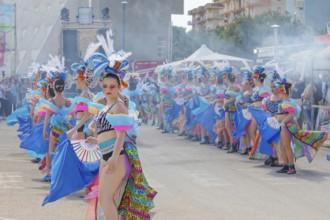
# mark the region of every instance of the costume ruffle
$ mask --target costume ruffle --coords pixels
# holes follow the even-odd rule
[[[107,114],[106,118],[108,121],[116,131],[125,131],[131,129],[133,129],[135,124],[135,120],[134,117],[128,115],[120,114]]]
[[[131,166],[131,170],[124,193],[123,194],[118,210],[120,215],[125,219],[146,220],[151,219],[150,211],[154,206],[153,198],[158,194],[154,189],[150,187],[143,173],[142,168],[138,154],[136,146],[131,142],[125,142],[124,148],[127,156],[129,160]]]
[[[294,148],[294,155],[296,159],[306,156],[306,157],[310,163],[311,163],[320,147],[327,139],[328,133],[323,131],[306,131],[300,130],[300,129],[297,123],[293,121],[288,121],[290,122],[285,123],[286,127],[286,130],[291,138]]]

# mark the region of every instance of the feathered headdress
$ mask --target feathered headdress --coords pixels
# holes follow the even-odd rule
[[[193,70],[193,74],[199,77],[203,76],[202,75],[206,77],[210,76],[209,75],[205,67],[203,66],[205,65],[200,65],[194,69]]]
[[[256,79],[259,79],[261,74],[264,73],[265,69],[265,68],[261,66],[258,66],[254,68],[253,72],[252,77]]]
[[[243,72],[243,80],[253,81],[252,74],[250,71],[246,70]]]
[[[49,86],[49,81],[47,79],[43,79],[41,80],[37,83],[37,87],[38,86],[40,92],[45,93],[47,90],[48,84]]]
[[[44,65],[42,65],[41,70],[46,72],[47,74],[47,79],[52,87],[54,82],[59,79],[66,81],[65,85],[66,83],[67,88],[69,88],[71,84],[67,79],[67,70],[65,67],[65,61],[64,57],[60,58],[57,56],[53,57],[55,56],[50,55],[50,60]]]
[[[287,81],[286,76],[284,76],[283,79],[279,78],[274,83],[276,87],[280,93],[284,93],[286,92],[285,88]]]
[[[271,81],[274,82],[278,81],[282,81],[281,77],[280,76],[276,70],[272,70],[274,71],[270,71],[269,74],[272,78]]]
[[[121,51],[119,52],[111,55],[109,58],[103,55],[104,54],[97,53],[91,56],[90,60],[91,66],[93,70],[95,76],[97,77],[101,76],[102,73],[107,73],[116,74],[121,80],[122,86],[127,89],[128,85],[124,80],[125,74],[129,67],[129,62],[126,56],[129,55],[126,53]]]
[[[104,51],[106,56],[109,57],[115,52],[114,47],[112,31],[111,29],[110,29],[106,32],[105,37],[102,35],[97,35],[97,38],[101,46]]]
[[[173,72],[173,68],[170,64],[169,66],[163,67],[159,73],[161,78],[166,77],[164,76],[171,75]]]
[[[214,75],[218,75],[220,72],[220,68],[216,66],[211,66],[208,71],[210,74]]]
[[[226,66],[220,70],[223,74],[230,73],[232,73],[233,69],[234,68],[230,66]]]
[[[94,75],[89,64],[89,59],[101,45],[101,43],[100,42],[96,43],[93,43],[93,42],[88,45],[83,61],[80,63],[74,63],[71,65],[71,69],[76,75],[75,79],[82,80],[87,80],[88,86],[92,88],[94,88],[97,84],[98,80]]]

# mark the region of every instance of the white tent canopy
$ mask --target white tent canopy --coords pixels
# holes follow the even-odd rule
[[[196,62],[203,64],[203,62],[204,62],[210,61],[217,65],[217,62],[221,62],[230,63],[230,61],[237,62],[238,62],[240,66],[244,66],[245,68],[250,69],[249,64],[248,66],[248,61],[251,61],[242,58],[225,55],[216,53],[211,50],[205,45],[203,44],[202,46],[191,55],[187,58],[183,60],[170,63],[159,66],[156,68],[156,72],[158,72],[165,67],[172,66],[174,70],[179,69],[177,68],[182,68],[191,66]]]
[[[203,57],[199,60],[204,61],[222,61],[220,60],[227,61],[250,61],[252,60],[248,60],[243,58],[235,57],[227,55],[220,54],[216,53],[206,56]]]
[[[314,58],[313,62],[313,66],[315,69],[319,69],[330,70],[330,46],[327,47],[319,52],[318,52]]]
[[[303,51],[296,53],[290,55],[288,59],[292,61],[301,61],[311,59],[311,58],[313,55],[313,51],[311,50],[307,50]]]
[[[213,55],[216,54],[205,45],[203,44],[199,49],[194,52],[194,53],[184,60],[185,61],[201,61],[204,57]]]

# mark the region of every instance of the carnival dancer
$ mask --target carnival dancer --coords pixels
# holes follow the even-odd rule
[[[71,69],[76,75],[75,80],[76,78],[76,89],[81,90],[80,98],[76,98],[77,103],[75,113],[76,111],[76,124],[71,130],[66,133],[70,139],[75,132],[75,139],[85,139],[88,132],[87,129],[88,125],[90,122],[90,115],[88,111],[88,103],[93,99],[94,95],[89,88],[93,88],[97,86],[99,80],[93,76],[93,73],[89,65],[88,60],[93,53],[98,49],[101,44],[100,42],[98,43],[90,43],[87,48],[86,53],[84,57],[83,64],[79,63],[75,63],[71,65]]]
[[[280,76],[279,75],[276,70],[274,70],[269,74],[273,77],[272,78],[270,86],[272,94],[269,98],[264,98],[262,102],[262,110],[271,113],[272,117],[274,117],[278,110],[278,108],[281,103],[281,98],[278,91],[277,87],[275,86],[275,82],[281,80]],[[282,161],[282,159],[279,160],[280,154],[279,145],[275,143],[269,143],[273,148],[273,153],[264,161],[265,165],[276,166],[281,166],[280,164]],[[258,125],[259,127],[260,129],[260,125]]]
[[[48,148],[49,144],[48,141],[44,140],[42,130],[43,132],[44,119],[46,112],[42,107],[41,103],[39,103],[40,98],[44,98],[44,99],[48,100],[55,97],[54,91],[49,84],[49,80],[43,78],[37,85],[41,87],[40,90],[44,95],[36,98],[34,103],[32,107],[33,111],[33,117],[35,122],[32,128],[30,134],[20,143],[20,148],[25,149],[31,151],[36,155],[32,162],[35,163],[39,163],[43,157],[44,158],[39,168],[41,170],[43,170],[46,164],[46,158],[43,156],[48,152]],[[47,128],[48,133],[50,128]]]
[[[95,122],[98,134],[97,139],[90,137],[88,141],[97,141],[103,155],[103,159],[100,166],[99,177],[99,200],[106,220],[129,219],[150,219],[150,209],[154,206],[152,201],[156,193],[148,184],[143,174],[136,147],[126,136],[126,130],[133,127],[134,121],[127,115],[128,111],[124,103],[120,101],[119,96],[120,87],[128,85],[122,81],[124,75],[124,71],[128,66],[128,61],[124,58],[121,60],[108,60],[105,56],[102,60],[98,59],[94,62],[95,66],[94,71],[96,75],[103,71],[106,71],[102,78],[102,89],[107,101],[107,105],[95,118]],[[118,191],[124,189],[122,197]]]
[[[218,148],[221,149],[225,146],[225,143],[229,142],[229,137],[227,132],[225,128],[225,117],[224,100],[224,96],[225,92],[223,75],[220,71],[218,67],[217,69],[216,82],[216,93],[215,91],[216,96],[214,102],[214,110],[218,117],[217,118],[215,126],[215,130],[217,135],[217,142],[215,143]]]
[[[225,111],[225,126],[230,140],[231,141],[226,143],[225,147],[221,148],[224,150],[228,150],[228,154],[229,153],[237,152],[237,147],[238,149],[237,143],[233,138],[232,133],[236,131],[235,118],[237,111],[235,100],[240,91],[240,90],[234,83],[236,79],[235,75],[233,73],[233,68],[229,66],[228,66],[222,69],[222,73],[224,74],[224,77],[226,85],[225,97],[224,101]]]
[[[206,105],[206,107],[210,107],[211,103],[212,98],[213,100],[213,95],[211,92],[211,85],[209,80],[210,76],[210,75],[204,66],[201,65],[199,68],[200,68],[200,79],[201,83],[200,88],[200,102],[204,102]],[[200,144],[209,144],[215,140],[211,137],[213,140],[210,140],[210,135],[206,128],[201,124],[199,122],[201,134],[202,143],[201,141]],[[210,118],[210,122],[212,123],[212,128],[215,124],[215,120],[212,120],[214,118]],[[207,108],[203,109],[205,110],[201,109],[201,114],[203,114]],[[196,117],[198,118],[199,116],[197,115]]]
[[[252,120],[252,116],[248,109],[248,106],[253,102],[252,100],[252,96],[254,84],[252,76],[252,73],[247,70],[243,72],[243,79],[242,84],[243,90],[243,94],[238,96],[236,100],[236,105],[238,110],[237,119],[237,126],[234,137],[237,142],[240,138],[243,138],[243,140],[240,144],[245,146],[242,152],[240,153],[243,155],[247,155],[251,148],[250,147],[251,138],[249,133],[248,130]]]
[[[191,112],[194,108],[193,106],[194,102],[192,101],[194,101],[193,96],[194,98],[193,87],[194,89],[193,80],[193,75],[190,69],[189,70],[187,76],[187,82],[185,82],[185,88],[183,92],[184,96],[185,102],[183,109],[184,118],[183,129],[184,133],[183,131],[180,135],[182,136],[185,135],[186,137],[184,138],[189,139],[193,138],[191,127],[192,125],[192,121]]]
[[[47,110],[46,113],[43,130],[44,139],[49,141],[49,151],[46,155],[46,159],[47,175],[42,179],[45,181],[49,181],[51,178],[51,161],[50,154],[55,152],[55,148],[59,142],[59,136],[68,130],[72,127],[69,122],[68,115],[71,111],[69,108],[71,103],[68,99],[63,96],[63,92],[65,87],[65,81],[66,73],[62,72],[49,72],[52,76],[53,80],[53,86],[55,93],[55,97],[50,99],[50,101],[42,100],[41,98],[40,102],[43,108]],[[47,128],[49,122],[51,126],[51,131],[48,135]]]
[[[257,66],[253,71],[252,77],[253,77],[255,87],[252,96],[252,100],[251,107],[259,109],[261,109],[262,104],[262,100],[270,96],[270,90],[264,86],[264,80],[265,80],[267,76],[265,72],[265,68],[261,66]],[[260,137],[260,133],[257,133],[257,128],[258,128],[256,120],[253,118],[251,123],[249,127],[249,135],[250,135],[253,146],[249,154],[249,159],[254,159],[257,149]]]
[[[295,119],[300,116],[300,108],[294,101],[290,99],[290,89],[292,84],[286,81],[286,77],[281,81],[277,81],[275,84],[279,91],[281,98],[282,102],[278,110],[277,117],[278,121],[281,125],[281,132],[280,145],[283,155],[284,165],[282,169],[277,171],[279,173],[295,174],[296,170],[294,164],[294,158],[298,158],[306,156],[309,162],[311,162],[315,156],[319,148],[327,138],[327,132],[321,131],[304,131],[300,129]],[[294,145],[291,148],[291,142]]]

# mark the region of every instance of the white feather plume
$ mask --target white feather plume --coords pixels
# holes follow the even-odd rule
[[[51,55],[49,55],[50,57],[50,59],[47,64],[48,67],[52,67],[58,69],[56,70],[60,72],[64,71],[65,67],[65,59],[64,57],[58,58],[60,57],[56,56],[55,57]]]
[[[108,57],[113,53],[115,52],[113,45],[112,32],[112,30],[111,29],[106,32],[106,37],[105,37],[102,35],[97,35],[97,38],[102,47],[105,52],[107,57]]]
[[[39,63],[34,62],[32,63],[31,63],[30,67],[28,69],[32,70],[30,71],[33,72],[35,73],[38,72],[38,71],[41,66]]]
[[[88,46],[86,50],[86,52],[84,58],[85,63],[91,56],[92,55],[94,54],[97,49],[101,46],[101,42],[96,43],[92,42],[88,45]]]

